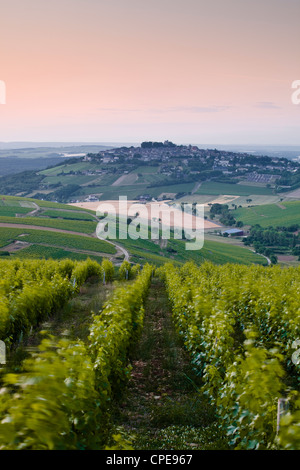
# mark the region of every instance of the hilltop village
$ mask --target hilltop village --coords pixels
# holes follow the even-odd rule
[[[277,184],[278,188],[288,186],[285,181],[286,177],[300,170],[300,163],[283,158],[272,158],[268,156],[254,156],[248,153],[242,153],[213,149],[202,149],[192,145],[176,145],[168,140],[164,142],[143,142],[140,147],[121,147],[103,151],[96,154],[88,154],[81,160],[108,165],[104,171],[99,169],[98,173],[113,171],[113,164],[123,164],[125,174],[136,169],[137,165],[155,165],[159,166],[158,172],[168,178],[187,182],[187,178],[191,181],[204,181],[212,178],[216,180],[220,177],[222,182],[230,182],[235,183],[240,180],[269,184]]]
[[[119,194],[127,195],[129,199],[148,201],[152,199],[177,199],[185,195],[204,194],[236,194],[241,195],[266,194],[273,195],[297,189],[300,185],[300,162],[284,158],[233,152],[220,149],[204,149],[194,145],[177,145],[170,141],[160,142],[142,142],[140,146],[118,147],[70,157],[42,171],[26,171],[0,178],[0,193],[10,195],[22,196],[61,202],[74,202],[87,200],[116,199]]]

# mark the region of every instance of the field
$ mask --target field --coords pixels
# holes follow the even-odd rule
[[[123,186],[130,185],[134,184],[137,180],[138,179],[138,175],[135,173],[131,173],[129,174],[123,175],[121,176],[116,180],[112,183],[112,186]]]
[[[234,215],[237,220],[242,220],[244,224],[251,225],[258,224],[263,227],[272,226],[286,226],[294,224],[300,224],[300,201],[283,201],[277,204],[273,204],[263,205],[245,208],[240,208],[234,211]]]
[[[57,232],[51,232],[39,230],[35,230],[28,228],[26,230],[18,228],[9,228],[1,227],[1,244],[10,243],[16,239],[27,242],[31,244],[40,244],[51,245],[65,248],[69,248],[81,250],[94,251],[111,254],[115,253],[114,248],[109,244],[96,238]]]
[[[0,223],[12,224],[33,225],[47,227],[62,230],[66,230],[84,233],[94,233],[97,222],[94,212],[87,210],[81,210],[75,206],[71,208],[66,205],[57,203],[26,198],[21,198],[10,196],[2,196],[0,200]]]
[[[97,223],[92,222],[88,221],[81,221],[61,219],[53,219],[42,217],[26,217],[22,218],[0,216],[0,224],[15,224],[41,226],[46,228],[62,230],[73,232],[83,233],[90,234],[95,232]]]
[[[77,173],[75,172],[82,171],[95,171],[99,169],[99,165],[90,163],[88,163],[81,161],[76,162],[78,163],[71,163],[65,162],[65,164],[59,166],[55,166],[51,168],[44,170],[40,171],[39,173],[48,177],[57,177],[59,176],[64,177],[69,176],[70,172]]]
[[[81,260],[89,257],[101,261],[101,257],[113,257],[117,261],[119,254],[112,244],[100,240],[92,235],[95,231],[98,222],[93,211],[82,210],[61,204],[29,199],[5,196],[0,199],[0,240],[1,254],[14,258],[51,258],[56,259],[67,258]]]
[[[203,182],[195,194],[198,195],[226,195],[243,196],[247,196],[251,197],[253,195],[272,195],[273,191],[271,188],[254,186],[249,186],[241,184],[230,184],[215,182]]]
[[[177,183],[166,183],[168,177],[160,172],[160,165],[155,166],[147,165],[137,166],[131,170],[124,170],[124,165],[115,162],[113,167],[114,171],[112,171],[111,167],[104,164],[95,163],[84,161],[66,163],[62,165],[43,170],[37,174],[44,177],[40,186],[40,191],[46,195],[49,190],[48,185],[53,191],[71,185],[79,185],[80,189],[73,195],[76,200],[83,201],[85,197],[92,194],[97,196],[101,200],[111,200],[116,199],[121,195],[125,195],[130,199],[135,199],[144,194],[157,198],[165,193],[172,194],[172,198],[176,198],[179,193],[184,193],[188,195],[195,194],[195,196],[203,195],[205,196],[226,194],[235,196],[264,195],[268,195],[272,196],[272,190],[268,188],[255,186],[236,184],[226,184],[214,182],[205,182],[200,185],[197,181],[182,183],[179,178]],[[164,180],[165,184],[161,184]]]
[[[86,194],[100,194],[99,199],[100,201],[107,200],[114,200],[119,198],[119,196],[127,196],[128,199],[136,199],[140,195],[144,193],[146,189],[146,185],[138,185],[134,184],[136,185],[132,185],[126,186],[128,185],[118,186],[105,186],[107,185],[92,187],[87,187],[82,190]]]
[[[266,264],[266,258],[254,253],[235,240],[228,240],[221,237],[211,237],[206,231],[204,247],[199,251],[186,251],[184,241],[174,240],[172,235],[169,241],[134,240],[130,239],[117,241],[118,246],[125,248],[125,253],[121,249],[95,237],[95,231],[98,222],[95,211],[100,202],[82,203],[75,205],[68,205],[26,198],[8,197],[3,197],[0,201],[0,245],[2,253],[13,258],[20,257],[32,257],[61,259],[68,256],[73,259],[82,259],[89,256],[98,258],[109,257],[119,264],[127,251],[131,261],[142,264],[149,262],[155,265],[162,265],[168,258],[179,265],[191,259],[200,264],[207,260],[217,264],[232,262],[240,264]],[[278,217],[278,212],[288,215],[284,221],[295,221],[299,205],[297,202],[289,203],[281,201],[281,208],[276,205],[271,205],[268,213],[269,217],[274,216]],[[255,208],[238,209],[233,212],[246,223],[243,215],[253,209],[258,212],[264,206],[255,206]],[[213,224],[205,220],[205,228],[212,230],[220,228],[218,224]],[[284,258],[282,265],[298,263],[293,259]]]
[[[82,213],[74,211],[68,210],[57,210],[54,209],[50,210],[46,210],[42,212],[42,216],[45,217],[56,218],[65,219],[76,220],[95,221],[95,217],[91,214],[82,212]],[[0,212],[1,214],[1,209]]]
[[[32,210],[36,208],[36,203],[39,207],[43,208],[64,209],[69,209],[65,204],[37,199],[27,197],[0,195],[0,207],[12,207],[17,208],[24,207],[28,208]],[[74,206],[75,207],[71,209],[75,211],[81,210]],[[88,211],[88,209],[85,210]]]
[[[51,175],[46,177],[43,181],[44,184],[48,184],[51,185],[59,183],[68,184],[75,184],[82,185],[91,182],[91,177],[86,175],[64,175],[66,174],[58,175],[54,174],[53,176]],[[92,179],[96,179],[95,175]]]
[[[16,257],[19,259],[52,259],[56,260],[65,259],[69,259],[79,261],[83,261],[87,259],[87,257],[100,263],[103,258],[90,253],[81,253],[77,251],[71,251],[66,249],[51,247],[53,246],[45,246],[37,244],[25,248],[19,251],[15,256],[11,254],[10,259],[14,259]]]
[[[149,187],[147,183],[139,183],[138,180],[135,184],[131,185],[119,185],[115,186],[113,185],[109,186],[105,185],[87,186],[82,189],[82,193],[86,195],[89,194],[95,194],[100,195],[98,200],[115,200],[119,198],[119,196],[127,196],[128,199],[136,199],[140,196],[144,194],[148,194],[152,197],[156,198],[160,196],[162,192],[170,193],[191,192],[195,185],[194,183],[187,183],[172,185],[165,186]],[[77,198],[82,200],[84,198]]]
[[[0,212],[1,216],[8,217],[14,217],[27,214],[33,210],[32,208],[20,207],[4,206],[0,206]]]
[[[267,265],[266,259],[259,255],[242,246],[237,246],[232,244],[209,240],[205,238],[203,248],[199,250],[186,251],[184,241],[171,239],[164,242],[164,244],[155,242],[150,240],[144,240],[140,239],[136,240],[123,240],[119,243],[126,247],[130,252],[132,261],[143,264],[148,262],[159,266],[165,264],[167,257],[176,264],[182,264],[190,260],[192,260],[198,264],[208,261],[217,264],[225,264],[231,262],[248,265],[253,264]]]
[[[136,211],[141,210],[146,212],[145,216],[148,224],[150,225],[152,219],[156,219],[156,212],[160,211],[159,217],[160,217],[163,224],[164,219],[168,223],[170,216],[170,226],[182,226],[182,211],[180,210],[172,203],[170,205],[164,202],[151,202],[142,204],[132,200],[127,200],[127,205],[123,204],[121,207],[120,201],[110,200],[105,202],[109,205],[108,209],[112,211],[113,214],[127,215],[128,214],[133,215]],[[99,202],[85,202],[81,203],[74,203],[75,207],[94,209],[95,213],[99,208],[101,209]],[[186,228],[194,228],[198,219],[194,216],[186,212],[184,222]],[[217,223],[204,219],[203,224],[204,229],[216,229],[220,227]],[[70,204],[71,208],[74,205]]]
[[[149,240],[144,240],[140,239],[136,240],[129,239],[125,240],[120,240],[119,244],[124,246],[131,254],[131,260],[140,263],[149,262],[156,265],[162,265],[165,261],[167,257],[177,263],[183,263],[191,259],[198,263],[202,263],[205,260],[209,260],[217,264],[223,264],[229,262],[234,262],[246,264],[256,263],[259,264],[266,264],[266,260],[261,256],[252,252],[240,243],[238,247],[234,242],[234,246],[227,243],[226,239],[216,237],[212,240],[205,239],[204,247],[199,251],[186,251],[184,242],[172,239],[172,238],[164,243],[160,243],[150,240],[150,233]],[[95,211],[99,205],[98,201],[89,203],[77,203],[78,207],[86,207],[90,209],[94,208]],[[204,227],[208,230],[219,229],[219,225],[204,220]],[[128,201],[129,206],[134,201]],[[115,201],[116,208],[118,208],[118,203]],[[114,201],[108,201],[111,205]],[[147,203],[145,207],[150,206]]]
[[[107,243],[96,238],[65,233],[51,232],[41,230],[0,227],[0,253],[2,258],[9,256],[9,259],[19,258],[22,259],[28,258],[63,259],[67,258],[75,260],[83,260],[89,258],[94,259],[100,262],[105,257],[116,259],[117,252],[113,245]]]

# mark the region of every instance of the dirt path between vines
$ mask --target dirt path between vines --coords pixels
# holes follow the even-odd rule
[[[145,308],[144,328],[138,345],[131,361],[132,367],[131,377],[125,395],[117,407],[114,420],[117,427],[121,425],[136,450],[179,449],[220,449],[226,447],[225,442],[218,429],[218,425],[213,409],[200,391],[201,383],[200,379],[195,376],[190,364],[190,358],[184,349],[174,328],[164,286],[158,279],[154,279]]]
[[[90,326],[92,321],[93,313],[98,313],[115,288],[114,284],[110,283],[103,285],[102,281],[94,277],[87,280],[80,288],[79,293],[72,298],[60,309],[45,321],[42,322],[27,335],[20,344],[16,344],[9,353],[9,363],[12,369],[21,364],[23,360],[33,352],[38,352],[38,346],[45,335],[40,332],[45,332],[58,338],[67,338],[74,341],[79,340],[86,341],[90,331]]]

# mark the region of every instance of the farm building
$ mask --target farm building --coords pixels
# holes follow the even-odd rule
[[[222,235],[225,236],[240,236],[244,235],[244,234],[243,230],[235,228],[233,228],[222,232]]]

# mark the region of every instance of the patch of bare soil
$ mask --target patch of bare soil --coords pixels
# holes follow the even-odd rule
[[[26,248],[31,245],[30,243],[26,242],[19,241],[15,241],[10,244],[2,248],[0,251],[13,252],[15,252],[20,250]]]

